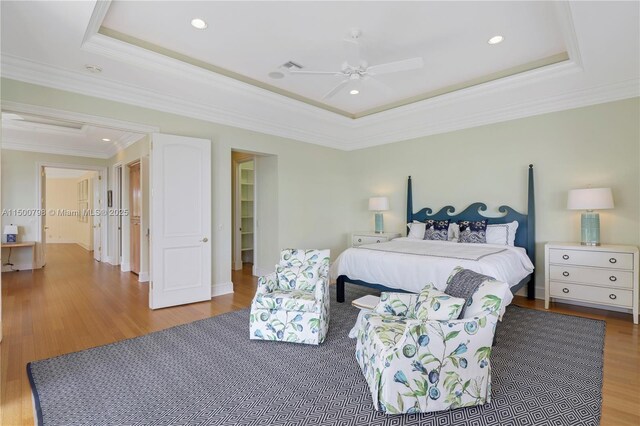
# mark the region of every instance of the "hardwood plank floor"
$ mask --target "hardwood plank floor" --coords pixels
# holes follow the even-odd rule
[[[2,291],[4,338],[0,346],[2,413],[0,419],[2,425],[33,425],[32,403],[25,367],[27,362],[63,354],[142,335],[173,326],[248,307],[255,291],[257,279],[250,276],[250,270],[233,272],[234,294],[215,297],[211,301],[154,311],[148,310],[148,286],[137,282],[137,276],[120,272],[118,267],[95,262],[90,253],[76,245],[50,245],[47,268],[33,272],[7,273],[3,275]],[[634,326],[629,315],[553,303],[551,311],[605,320],[607,324],[604,355],[605,359],[603,391],[602,426],[640,425],[640,327]],[[543,302],[516,297],[514,305],[543,310]]]
[[[121,272],[118,267],[94,261],[91,253],[74,244],[53,244],[48,247],[47,266],[42,270],[5,273],[2,278],[2,292],[4,335],[0,347],[2,411],[0,421],[1,425],[33,425],[33,409],[25,365],[30,361],[47,358],[139,336],[177,325],[248,307],[255,292],[257,279],[251,276],[250,265],[246,271],[233,272],[234,294],[215,297],[210,301],[153,311],[148,308],[148,284],[137,282],[137,275]]]

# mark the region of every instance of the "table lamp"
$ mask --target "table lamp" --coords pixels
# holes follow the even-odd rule
[[[4,229],[4,233],[6,236],[6,242],[9,243],[13,243],[17,242],[18,226],[12,224],[10,225],[5,225]]]
[[[581,216],[581,245],[596,246],[600,245],[600,223],[599,214],[593,210],[612,209],[614,206],[611,188],[588,188],[586,189],[580,189],[570,190],[568,194],[567,208],[571,210],[584,210]]]
[[[375,233],[383,233],[383,214],[380,212],[389,210],[389,201],[387,197],[371,197],[369,200],[369,211],[375,211]]]

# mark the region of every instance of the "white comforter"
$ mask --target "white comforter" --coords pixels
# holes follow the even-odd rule
[[[517,284],[533,271],[534,267],[523,248],[500,245],[484,244],[468,244],[464,243],[398,238],[388,242],[366,245],[348,249],[339,256],[331,267],[331,277],[334,279],[343,274],[354,280],[359,280],[417,293],[428,283],[432,283],[440,290],[446,289],[446,279],[457,265],[495,278],[506,283],[511,287]],[[512,301],[508,300],[505,306]]]

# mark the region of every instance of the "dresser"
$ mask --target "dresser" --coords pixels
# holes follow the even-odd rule
[[[546,243],[545,248],[545,308],[548,309],[551,298],[585,302],[602,305],[602,308],[615,307],[632,309],[634,323],[638,325],[639,283],[639,252],[637,247],[617,245],[583,246],[578,243]]]
[[[377,243],[386,242],[392,239],[400,237],[402,235],[399,233],[386,233],[364,232],[354,232],[351,237],[351,243],[352,247],[355,247],[366,244],[373,244]]]

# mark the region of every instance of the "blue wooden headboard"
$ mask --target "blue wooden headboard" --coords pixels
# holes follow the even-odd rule
[[[456,214],[454,206],[445,206],[434,214],[431,208],[425,207],[415,213],[413,212],[412,189],[411,175],[408,179],[407,214],[407,224],[415,220],[423,222],[430,219],[437,220],[449,220],[453,222],[460,220],[468,220],[473,221],[487,219],[489,224],[501,224],[516,221],[519,223],[516,233],[515,245],[519,247],[523,247],[531,261],[535,266],[535,204],[533,170],[533,165],[529,165],[528,174],[528,209],[527,214],[523,214],[508,206],[504,205],[499,207],[498,211],[505,214],[499,217],[488,217],[482,214],[487,210],[487,205],[480,202],[475,202],[462,211]],[[533,285],[529,285],[528,288],[529,297],[533,298]]]

